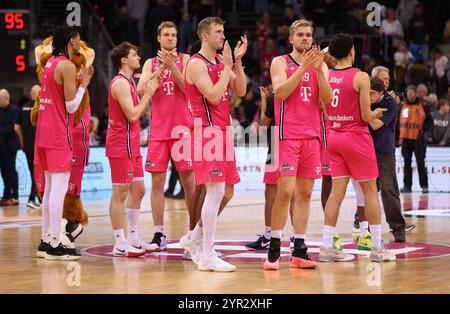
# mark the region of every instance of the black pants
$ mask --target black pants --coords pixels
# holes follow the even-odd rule
[[[377,154],[377,161],[379,172],[379,188],[381,191],[381,197],[385,213],[386,219],[391,229],[395,231],[398,230],[404,230],[405,226],[405,221],[401,211],[401,204],[399,194],[399,190],[396,173],[395,153],[389,153],[387,154]]]
[[[420,141],[404,139],[402,145],[402,153],[404,160],[404,186],[408,188],[412,188],[412,166],[411,168],[412,160],[413,151],[416,159],[417,168],[419,176],[420,186],[423,188],[428,188],[428,183],[427,170],[426,170],[424,161],[425,157],[425,149],[422,144],[420,146]]]
[[[34,177],[34,152],[24,151],[25,154],[27,159],[28,167],[30,172],[32,185],[31,184],[31,189],[29,197],[29,201],[35,201],[36,195],[36,187]]]
[[[18,175],[16,169],[16,159],[17,151],[11,150],[7,148],[0,147],[0,169],[2,177],[4,184],[3,198],[7,199],[14,198],[18,199]]]

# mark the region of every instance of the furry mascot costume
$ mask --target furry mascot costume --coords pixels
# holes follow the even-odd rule
[[[80,196],[82,179],[84,168],[88,163],[89,153],[89,130],[91,110],[90,109],[90,100],[87,88],[79,107],[74,114],[74,123],[72,127],[74,161],[69,182],[68,190],[65,196],[64,203],[62,233],[69,233],[72,237],[72,241],[81,234],[84,225],[88,224],[88,216],[84,210]],[[44,40],[42,44],[35,48],[36,63],[38,64],[36,72],[40,83],[42,80],[43,70],[48,60],[52,55],[52,39],[51,36]],[[77,74],[81,68],[87,68],[92,65],[95,55],[94,50],[88,47],[84,41],[80,41],[81,47],[78,55],[75,55],[69,60],[75,63]],[[41,198],[45,188],[45,176],[37,161],[37,157],[35,153],[34,163],[35,165],[35,179],[38,192]],[[30,115],[31,123],[36,126],[39,107],[39,95],[36,99]]]

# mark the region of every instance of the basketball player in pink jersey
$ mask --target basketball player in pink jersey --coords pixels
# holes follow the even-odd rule
[[[35,147],[38,151],[38,163],[44,172],[45,180],[45,187],[43,199],[42,230],[42,239],[38,249],[37,256],[49,259],[64,260],[77,260],[81,255],[67,247],[62,245],[60,236],[64,197],[67,190],[72,166],[73,153],[71,128],[73,121],[73,115],[80,103],[92,76],[93,72],[83,69],[77,80],[75,65],[68,59],[80,50],[80,37],[76,28],[64,26],[55,29],[52,41],[53,55],[47,62],[44,71],[36,131]]]
[[[225,192],[225,185],[233,185],[239,182],[239,176],[237,172],[233,146],[229,130],[230,122],[230,109],[229,88],[240,98],[246,94],[246,80],[242,65],[242,58],[247,49],[247,37],[241,37],[234,50],[235,64],[233,61],[231,49],[224,35],[224,21],[216,17],[204,18],[198,25],[197,32],[201,42],[201,50],[191,57],[186,67],[185,76],[186,95],[191,108],[194,120],[193,140],[192,147],[193,168],[197,185],[206,185],[206,193],[201,214],[203,225],[203,236],[196,238],[185,236],[180,239],[180,245],[189,252],[192,259],[198,266],[198,270],[226,272],[234,271],[236,267],[220,259],[214,249],[214,243],[216,224],[218,211]],[[216,54],[223,46],[223,55]]]
[[[264,233],[261,234],[255,242],[245,244],[245,247],[252,250],[268,250],[271,238],[271,229],[272,210],[277,191],[277,184],[279,173],[277,170],[277,166],[275,163],[274,152],[279,150],[273,148],[276,141],[275,137],[279,135],[274,131],[275,125],[274,100],[268,87],[260,87],[261,101],[261,125],[267,127],[267,138],[270,139],[268,146],[268,151],[265,169],[264,172],[263,182],[265,185],[265,190],[264,194],[265,198],[264,211],[264,220],[265,224]],[[295,196],[294,194],[290,202],[289,210],[292,222],[293,207],[295,203]],[[291,238],[290,246],[293,247],[293,238]]]
[[[333,236],[341,203],[345,196],[346,189],[350,178],[358,181],[363,192],[366,209],[366,214],[372,234],[372,247],[370,259],[377,262],[395,260],[395,256],[383,248],[381,238],[380,206],[377,193],[376,180],[378,176],[378,171],[373,142],[369,133],[367,122],[379,118],[386,109],[377,109],[371,112],[370,105],[370,82],[367,74],[352,66],[354,61],[355,53],[352,37],[347,34],[339,34],[334,36],[329,45],[329,53],[338,60],[336,67],[330,71],[330,84],[333,91],[333,100],[327,104],[328,124],[328,151],[331,163],[332,189],[325,208],[325,222],[323,230],[323,245],[320,249],[319,260],[326,262],[347,260],[350,256],[333,247]]]
[[[166,250],[166,237],[164,233],[164,187],[167,168],[171,158],[179,174],[181,183],[184,189],[187,208],[190,208],[190,203],[195,187],[195,182],[190,158],[183,158],[183,152],[179,152],[174,146],[183,136],[188,135],[191,124],[188,105],[184,92],[184,83],[183,72],[190,55],[176,52],[177,40],[177,26],[172,22],[163,22],[157,28],[158,38],[161,48],[157,56],[146,61],[138,85],[138,91],[142,95],[145,83],[159,68],[164,67],[162,74],[162,86],[156,91],[151,100],[152,105],[150,131],[148,142],[147,158],[145,164],[145,170],[152,174],[151,206],[155,230],[153,239],[150,244],[152,252]]]
[[[275,122],[279,129],[279,174],[277,191],[272,212],[272,236],[267,259],[264,265],[264,270],[279,270],[280,248],[282,234],[287,218],[289,202],[295,192],[295,202],[293,212],[293,220],[295,236],[293,253],[291,258],[290,267],[297,268],[315,268],[317,263],[311,260],[305,244],[305,236],[309,218],[310,202],[314,181],[321,177],[320,134],[320,126],[321,104],[331,101],[332,93],[328,80],[328,69],[323,60],[323,55],[317,47],[312,47],[312,39],[313,29],[309,21],[303,20],[297,20],[291,25],[289,40],[293,47],[293,51],[289,54],[277,57],[271,63],[271,77],[275,95]]]
[[[145,193],[143,166],[140,150],[140,132],[139,119],[144,113],[153,95],[161,82],[159,72],[144,84],[143,97],[139,100],[137,89],[132,76],[135,70],[140,67],[140,58],[138,54],[138,48],[127,42],[123,42],[112,50],[111,59],[114,66],[119,70],[117,75],[112,79],[108,89],[109,115],[109,121],[106,140],[106,156],[108,157],[111,169],[112,187],[112,193],[110,207],[110,216],[114,234],[115,242],[112,255],[117,256],[137,257],[151,251],[150,245],[139,238],[138,231],[139,214],[142,199]],[[128,239],[124,236],[123,223],[124,207],[126,209],[128,224]]]

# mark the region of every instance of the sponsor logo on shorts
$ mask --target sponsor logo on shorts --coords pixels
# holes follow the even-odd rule
[[[327,163],[323,163],[325,164],[322,164],[322,169],[325,170],[329,170],[330,168],[330,167]]]
[[[321,167],[319,166],[317,166],[315,170],[316,175],[317,174],[320,174],[321,172]]]
[[[290,165],[286,162],[281,166],[281,170],[287,171],[291,171],[294,170],[294,167]]]
[[[151,167],[155,167],[155,163],[151,162],[153,161],[147,160],[146,159],[145,165]]]
[[[212,175],[215,176],[221,176],[223,175],[221,171],[219,170],[221,169],[216,169],[218,168],[212,170]]]
[[[130,178],[131,180],[133,177],[133,172],[134,171],[130,170],[128,175]]]

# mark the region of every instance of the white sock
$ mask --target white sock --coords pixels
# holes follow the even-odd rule
[[[50,242],[54,248],[55,247],[58,246],[60,242],[61,226],[65,194],[66,194],[70,177],[70,172],[69,171],[65,172],[49,172],[50,180],[50,185],[46,185],[46,189],[49,188],[49,202],[50,224],[50,230],[51,238]]]
[[[224,195],[225,191],[225,182],[211,182],[206,184],[206,194],[202,210],[201,216],[203,224],[203,247],[202,256],[206,256],[214,252],[214,243],[218,210],[220,206],[220,203]]]
[[[125,236],[124,231],[123,229],[116,229],[118,230],[113,230],[114,234],[115,242],[116,244],[120,244],[121,242],[125,242],[126,240]]]
[[[303,239],[304,241],[305,237],[305,234],[294,234],[294,239]]]
[[[323,240],[323,246],[327,248],[332,248],[333,246],[333,236],[336,231],[336,228],[332,226],[324,225],[323,230],[323,237],[322,242]]]
[[[190,232],[190,236],[189,239],[195,241],[201,240],[203,235],[203,227],[199,226],[199,224],[198,222],[194,229]]]
[[[266,239],[271,239],[271,227],[269,226],[265,226],[264,237]]]
[[[372,247],[376,249],[382,248],[381,247],[381,224],[377,225],[370,225],[370,229],[372,242]]]
[[[362,237],[365,235],[368,230],[368,226],[369,227],[368,221],[360,221],[360,229],[359,236]]]
[[[42,239],[45,243],[49,243],[51,237],[50,236],[50,217],[49,204],[50,188],[45,188],[42,201]],[[51,178],[50,174],[46,171],[43,173],[45,174],[45,178],[46,186],[51,186]]]
[[[164,234],[164,226],[162,225],[155,225],[154,228],[154,233],[158,233],[159,232]]]
[[[272,230],[271,233],[271,237],[274,238],[281,239],[283,234],[282,231],[283,230]]]
[[[138,209],[126,208],[127,219],[128,223],[128,238],[135,239],[139,238],[138,229],[140,210]]]

